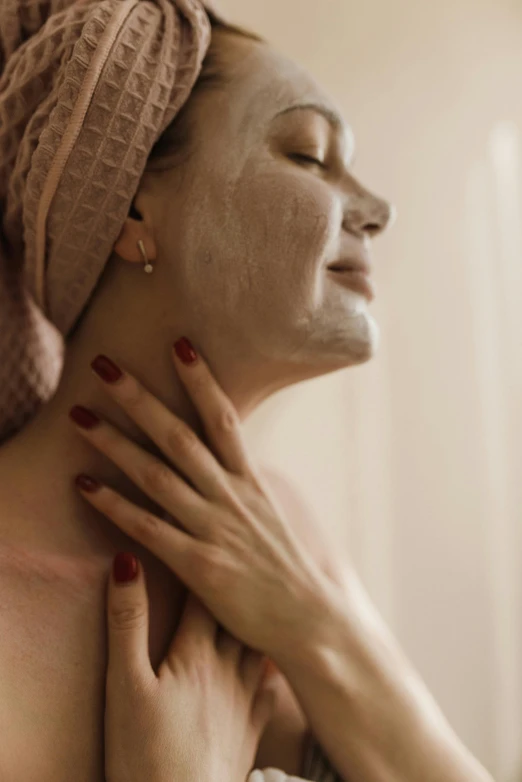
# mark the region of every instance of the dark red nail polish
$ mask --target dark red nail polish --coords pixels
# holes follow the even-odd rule
[[[174,347],[177,355],[184,364],[188,365],[193,364],[197,358],[197,354],[193,347],[192,343],[185,337],[183,337],[174,343]]]
[[[95,479],[85,474],[80,474],[75,477],[75,484],[81,489],[87,492],[94,492],[100,488],[101,484]]]
[[[138,574],[138,560],[133,554],[125,552],[120,552],[114,557],[113,566],[113,574],[114,580],[118,583],[125,583],[134,580]]]
[[[105,355],[98,355],[91,363],[92,368],[102,380],[109,383],[113,383],[120,379],[123,375],[123,374],[119,367]]]
[[[278,671],[277,667],[273,661],[269,657],[265,657],[263,664],[263,676],[266,677]]]
[[[92,412],[86,408],[81,406],[74,406],[70,409],[69,414],[70,418],[79,426],[86,429],[91,429],[100,423],[100,419]]]

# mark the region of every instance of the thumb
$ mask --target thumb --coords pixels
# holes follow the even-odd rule
[[[268,724],[272,719],[276,711],[278,703],[277,683],[271,683],[265,683],[260,686],[255,697],[252,709],[252,718],[253,722],[258,734],[260,740]]]
[[[130,553],[120,552],[114,558],[112,571],[109,579],[107,601],[108,657],[108,675],[124,676],[130,674],[145,676],[153,672],[149,657],[148,644],[149,615],[148,598],[143,570],[137,557]]]

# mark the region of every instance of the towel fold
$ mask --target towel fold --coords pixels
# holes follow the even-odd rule
[[[0,0],[0,443],[17,430],[55,391],[63,361],[63,339],[69,334],[90,297],[117,240],[144,171],[152,147],[190,95],[210,43],[211,28],[207,10],[216,11],[201,0]]]

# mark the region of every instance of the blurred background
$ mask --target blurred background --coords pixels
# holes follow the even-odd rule
[[[522,782],[522,482],[519,477],[522,455],[522,9],[521,0],[364,0],[220,0],[229,19],[252,28],[311,71],[339,105],[355,133],[357,144],[356,176],[397,205],[399,219],[389,233],[375,242],[378,295],[373,307],[382,331],[382,344],[374,362],[299,385],[267,401],[246,424],[247,441],[263,463],[272,464],[292,480],[313,507],[324,528],[352,558],[370,594],[420,672],[460,737],[500,782]]]

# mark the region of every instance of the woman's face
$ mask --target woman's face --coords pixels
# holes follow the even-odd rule
[[[355,276],[328,270],[328,264],[368,261],[370,236],[383,230],[390,221],[390,204],[366,191],[349,172],[354,149],[351,132],[337,116],[336,107],[306,72],[264,44],[219,32],[213,43],[223,55],[228,83],[191,98],[190,111],[194,129],[191,157],[179,169],[174,168],[162,182],[162,210],[155,227],[159,257],[172,258],[173,290],[181,293],[191,321],[204,326],[220,339],[234,340],[236,345],[269,359],[298,366],[308,376],[367,360],[375,349],[378,331],[368,308],[367,295]]]

